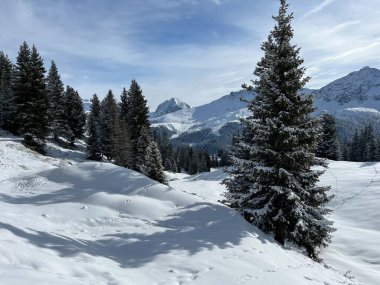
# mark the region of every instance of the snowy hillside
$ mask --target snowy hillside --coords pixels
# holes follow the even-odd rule
[[[221,170],[194,176],[181,174],[171,175],[171,187],[159,184],[138,173],[106,163],[83,161],[78,152],[64,151],[49,143],[50,154],[57,154],[60,158],[50,158],[36,154],[24,148],[16,137],[1,137],[0,146],[0,209],[0,266],[1,284],[9,285],[38,284],[98,284],[287,284],[291,285],[312,284],[357,284],[355,280],[348,278],[326,265],[315,263],[303,255],[274,243],[273,239],[261,233],[228,208],[217,202],[225,188],[219,183],[223,176]],[[354,239],[359,237],[357,232],[345,241],[338,240],[324,255],[330,260],[336,262],[329,254],[336,250],[337,264],[343,267],[341,272],[363,270],[363,284],[376,284],[373,280],[379,281],[377,273],[366,269],[376,269],[379,255],[376,248],[370,248],[370,243],[363,244],[367,250],[351,259],[351,253],[360,253],[348,244],[342,247],[344,241],[360,246]],[[380,181],[373,176],[373,166],[360,168],[361,180],[347,188],[339,188],[345,198],[350,198],[348,191],[357,197],[367,195],[374,204],[379,192],[371,193],[371,187],[363,188],[372,179],[374,185]],[[357,215],[365,222],[359,224],[359,219],[351,219],[353,215],[350,209],[361,210],[363,206],[353,198],[339,204],[342,215],[346,215],[346,224],[341,217],[337,225],[359,229],[359,225],[370,225],[366,210]],[[336,177],[339,185],[351,172],[357,170],[360,165],[340,163],[333,166],[334,170],[327,180]],[[376,233],[379,229],[373,226],[368,232]],[[364,261],[372,264],[364,267]],[[364,194],[358,191],[365,189]],[[365,259],[372,255],[372,259]]]

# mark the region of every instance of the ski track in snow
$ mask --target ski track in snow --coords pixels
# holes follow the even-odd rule
[[[171,177],[170,187],[161,185],[135,172],[106,163],[84,162],[77,151],[63,149],[50,143],[48,147],[57,158],[42,156],[26,149],[18,142],[0,141],[0,219],[0,283],[5,285],[42,284],[114,284],[267,284],[293,285],[308,284],[369,284],[379,276],[373,273],[369,278],[357,281],[349,274],[342,275],[351,269],[353,277],[357,275],[356,267],[348,263],[342,265],[343,259],[337,261],[329,257],[338,249],[343,252],[339,240],[323,253],[327,263],[334,265],[318,264],[290,248],[283,248],[274,242],[272,238],[262,233],[244,221],[238,214],[218,202],[225,189],[220,183],[224,176],[222,170],[190,176],[183,174],[167,174]],[[336,176],[337,199],[346,199],[339,196],[342,192],[341,173],[345,167],[338,164],[331,167],[330,177]],[[378,175],[371,179],[369,189],[378,181]],[[350,202],[360,197],[356,195]],[[351,205],[347,203],[341,210]],[[366,271],[366,266],[358,267]],[[336,264],[342,267],[335,269]]]

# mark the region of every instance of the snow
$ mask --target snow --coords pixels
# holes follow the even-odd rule
[[[170,99],[165,101],[159,105],[154,113],[150,114],[151,117],[157,117],[165,115],[183,109],[189,109],[190,107],[189,105],[183,102],[177,98],[172,98]]]
[[[220,183],[225,176],[221,169],[192,176],[168,173],[170,180],[170,186],[159,184],[136,172],[107,163],[85,161],[79,150],[65,150],[49,142],[50,152],[55,158],[40,155],[28,150],[14,137],[3,134],[0,143],[0,240],[0,272],[1,284],[165,284],[287,284],[379,284],[379,249],[376,243],[379,233],[379,222],[376,217],[379,201],[379,178],[375,170],[380,164],[366,165],[354,163],[331,163],[329,170],[323,177],[322,182],[332,184],[337,196],[333,205],[337,209],[332,217],[338,230],[330,247],[322,252],[327,263],[337,268],[321,263],[316,263],[290,247],[283,248],[227,207],[218,202],[225,189]],[[359,282],[342,275],[350,269]]]
[[[365,67],[357,71],[351,73],[344,77],[334,81],[319,90],[303,89],[302,93],[315,95],[315,99],[314,104],[316,108],[314,114],[318,116],[324,112],[328,112],[334,115],[338,120],[339,125],[348,125],[353,124],[353,130],[364,123],[371,122],[375,127],[380,121],[380,70],[373,68]],[[175,133],[174,137],[187,132],[194,132],[203,129],[210,128],[214,134],[218,134],[219,129],[228,123],[233,122],[238,122],[240,118],[246,117],[249,113],[246,107],[246,103],[239,100],[242,97],[247,100],[252,99],[252,93],[243,90],[236,92],[232,92],[228,95],[207,104],[191,108],[186,108],[164,115],[156,115],[150,119],[153,127],[164,126]]]
[[[177,135],[187,132],[193,132],[208,128],[212,129],[214,133],[217,133],[219,129],[228,123],[233,122],[238,122],[240,118],[247,116],[246,103],[241,101],[240,98],[251,99],[253,95],[249,92],[244,91],[232,92],[228,95],[207,104],[191,108],[186,108],[161,116],[151,118],[152,127],[165,126],[170,130],[175,131]]]

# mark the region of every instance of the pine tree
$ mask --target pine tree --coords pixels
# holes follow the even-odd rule
[[[49,120],[48,113],[48,100],[46,88],[45,73],[46,71],[43,64],[43,61],[36,48],[33,44],[32,48],[30,60],[31,66],[31,79],[30,86],[32,98],[28,102],[29,106],[29,116],[28,123],[23,125],[22,128],[24,133],[30,133],[33,138],[36,138],[44,142],[48,133]]]
[[[337,135],[335,117],[330,114],[325,114],[321,116],[322,130],[322,135],[319,142],[317,147],[316,154],[318,157],[325,158],[332,160],[338,160],[341,158],[341,154],[339,141]]]
[[[49,111],[48,111],[50,123],[50,127],[53,134],[54,139],[57,140],[59,136],[67,137],[67,135],[70,131],[70,128],[68,124],[68,118],[66,117],[65,106],[65,99],[64,86],[62,82],[56,65],[54,61],[52,61],[51,66],[48,73],[47,80],[47,91],[49,102]]]
[[[48,117],[47,113],[48,105],[45,80],[45,69],[43,65],[43,61],[34,45],[31,51],[25,41],[21,46],[18,54],[15,73],[13,98],[11,112],[14,119],[11,123],[11,131],[24,136],[25,143],[39,151],[42,151],[45,140],[48,133]]]
[[[0,51],[0,127],[10,131],[11,113],[11,106],[13,98],[12,86],[13,68],[13,64],[9,59],[7,55]]]
[[[86,123],[86,116],[82,100],[77,91],[76,91],[71,87],[67,85],[65,95],[65,112],[68,119],[69,132],[68,132],[66,137],[70,142],[73,147],[75,139],[83,138],[82,137],[85,131]]]
[[[121,99],[119,105],[120,113],[120,117],[127,122],[128,122],[130,115],[130,97],[127,90],[124,87],[121,95],[120,98]]]
[[[380,161],[380,137],[377,141],[377,142],[376,146],[377,144],[376,151],[376,161]]]
[[[353,161],[359,161],[360,152],[359,151],[359,134],[357,129],[356,131],[353,138],[350,149],[350,160]]]
[[[150,128],[150,123],[148,117],[149,110],[146,104],[147,102],[144,97],[141,89],[136,80],[132,80],[130,88],[127,94],[125,105],[125,111],[123,111],[123,116],[125,116],[127,120],[130,129],[131,139],[133,146],[134,155],[134,159],[136,162],[139,160],[138,155],[138,147],[147,147],[147,145],[143,146],[138,145],[140,135],[143,128]],[[135,164],[134,169],[138,170],[138,166]]]
[[[321,130],[318,120],[310,117],[313,110],[313,96],[300,95],[299,91],[303,88],[308,79],[304,77],[305,69],[297,47],[291,44],[293,33],[291,26],[292,14],[287,14],[288,5],[285,0],[281,0],[279,15],[275,17],[276,25],[262,46],[265,55],[258,64],[254,73],[258,79],[252,82],[256,85],[257,96],[247,104],[251,115],[243,121],[246,128],[244,136],[232,151],[232,160],[234,165],[229,172],[230,176],[224,181],[229,191],[226,196],[226,203],[235,208],[249,221],[268,233],[273,233],[275,240],[283,245],[287,239],[305,249],[310,257],[317,259],[319,247],[327,245],[330,240],[331,224],[324,216],[330,212],[324,205],[330,200],[326,193],[330,188],[315,186],[322,171],[312,169],[313,166],[323,164],[322,160],[315,158],[316,143]]]
[[[13,89],[13,96],[9,111],[10,115],[9,130],[10,131],[15,134],[21,134],[20,131],[21,126],[28,120],[28,102],[31,97],[31,91],[30,87],[31,81],[31,52],[28,43],[24,42],[20,47],[16,61],[14,76]]]
[[[162,164],[161,154],[160,153],[156,142],[154,141],[150,141],[145,151],[145,162],[143,166],[141,168],[143,174],[161,183],[166,184],[167,184],[167,178],[165,174],[164,175],[164,170]]]
[[[133,164],[133,150],[131,141],[130,137],[129,128],[125,120],[119,117],[117,117],[115,123],[115,164],[124,167],[128,168],[132,168]]]
[[[102,154],[110,161],[115,157],[116,145],[116,122],[118,115],[117,109],[117,105],[113,94],[111,90],[109,90],[108,94],[102,101],[100,107],[99,129],[100,139],[100,145]]]
[[[138,167],[138,171],[150,178],[165,184],[167,183],[167,179],[164,173],[164,170],[162,164],[162,159],[157,144],[153,139],[152,133],[149,128],[143,127],[141,130],[140,136],[138,140],[137,154],[137,158],[136,165]]]
[[[99,125],[100,109],[100,103],[98,98],[96,94],[94,94],[91,100],[91,108],[88,120],[87,129],[88,133],[87,142],[87,146],[86,150],[88,159],[94,160],[96,161],[100,161],[102,157],[100,143]]]

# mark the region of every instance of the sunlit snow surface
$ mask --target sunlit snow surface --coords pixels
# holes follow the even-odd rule
[[[380,177],[376,176],[375,165],[352,163],[331,163],[330,168],[323,177],[322,182],[331,184],[337,196],[331,206],[338,208],[332,217],[336,222],[337,231],[332,244],[322,255],[327,263],[336,269],[315,262],[289,248],[283,248],[249,224],[231,210],[218,202],[221,194],[225,189],[220,183],[224,176],[222,170],[191,176],[183,174],[170,174],[170,187],[158,184],[138,173],[106,163],[84,161],[79,151],[67,151],[49,143],[49,151],[55,158],[38,155],[26,149],[12,137],[2,135],[0,145],[0,284],[88,284],[281,284],[297,285],[302,284],[379,284],[379,227],[378,210]],[[356,279],[343,276],[349,269]]]

